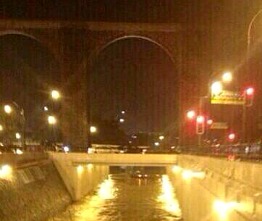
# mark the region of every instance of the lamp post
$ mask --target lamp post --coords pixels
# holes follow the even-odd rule
[[[58,117],[59,113],[60,103],[58,103],[61,98],[61,94],[59,90],[54,89],[50,91],[51,103],[51,108],[49,108],[46,106],[44,106],[44,111],[48,112],[47,111],[51,113],[52,114],[48,116],[48,124],[52,127],[53,139],[54,139],[53,142],[57,142],[59,139],[59,130],[58,125],[55,129],[55,126],[57,123],[59,116]]]
[[[246,114],[247,110],[247,107],[251,107],[253,105],[254,89],[255,88],[250,87],[248,88],[246,88],[243,93],[244,102],[242,106],[242,136],[243,142],[245,142],[247,137],[246,136],[246,127],[247,121],[246,122],[247,115],[246,117],[247,113]]]
[[[199,104],[200,108],[199,112],[201,116],[202,114],[203,99],[204,99],[208,98],[210,103],[213,96],[217,96],[221,94],[223,92],[224,84],[226,84],[230,83],[233,79],[233,75],[230,71],[226,71],[221,74],[223,75],[219,75],[216,73],[212,74],[208,82],[208,94],[205,96],[200,97]],[[199,137],[199,144],[201,144],[201,138],[202,134],[200,132]],[[205,123],[209,123],[209,127],[213,122],[213,120],[212,119],[212,123],[210,119],[208,120],[210,121]]]
[[[262,9],[260,9],[252,18],[248,26],[247,37],[247,55],[249,55],[251,43],[251,32],[253,25],[253,24],[256,19],[260,14],[261,12],[262,14]]]
[[[18,116],[22,117],[20,119],[22,122],[22,146],[24,150],[26,146],[26,141],[25,128],[25,124],[26,120],[24,112],[24,109],[15,102],[13,100],[12,104],[19,110],[19,114],[21,114]],[[12,106],[8,104],[4,105],[4,110],[6,114],[11,114],[13,110]]]
[[[55,116],[51,115],[49,115],[47,119],[49,125],[51,126],[53,138],[53,139],[54,144],[56,141],[55,128],[53,127],[57,124],[57,120]]]

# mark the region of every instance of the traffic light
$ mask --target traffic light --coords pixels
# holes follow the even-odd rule
[[[244,92],[244,98],[245,106],[251,106],[253,105],[254,93],[254,88],[252,87],[247,88]]]
[[[213,124],[213,120],[212,119],[208,119],[207,121],[207,125],[211,126]]]
[[[196,122],[196,133],[199,134],[204,134],[205,130],[205,120],[204,116],[200,115],[198,117],[197,115]]]
[[[232,142],[232,140],[233,142],[236,136],[234,133],[230,133],[228,136],[228,140]]]

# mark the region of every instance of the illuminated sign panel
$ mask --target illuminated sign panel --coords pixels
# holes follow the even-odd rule
[[[213,122],[210,128],[213,129],[228,129],[228,125],[227,122]]]
[[[214,104],[221,104],[238,105],[244,105],[245,101],[243,96],[237,92],[230,91],[224,90],[219,94],[217,96],[216,94],[212,94],[211,99],[211,103]]]

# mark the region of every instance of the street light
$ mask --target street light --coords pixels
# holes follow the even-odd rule
[[[24,109],[17,104],[16,102],[12,101],[12,105],[16,107],[19,111],[21,117],[22,125],[22,145],[24,149],[26,145],[25,129],[25,120],[26,122],[25,118]],[[4,109],[5,113],[10,114],[12,113],[13,109],[11,105],[7,104],[5,106],[4,104]]]
[[[5,113],[10,114],[12,111],[12,109],[10,105],[4,105],[4,109]]]
[[[213,82],[211,86],[211,93],[212,97],[214,95],[219,95],[223,90],[223,86],[221,82],[219,81],[215,81],[217,82]]]
[[[164,140],[165,137],[162,135],[160,135],[159,138],[160,140]]]
[[[97,128],[94,126],[90,126],[90,133],[96,133],[97,132]]]
[[[231,72],[224,72],[222,76],[222,81],[226,83],[228,83],[232,81],[233,77]]]
[[[52,89],[51,94],[52,99],[57,100],[61,97],[60,92],[57,90],[53,90]]]
[[[55,116],[49,115],[48,118],[48,123],[51,125],[55,125],[57,122],[57,120]]]
[[[252,87],[250,87],[245,89],[243,94],[244,100],[244,102],[242,106],[243,110],[242,108],[242,138],[244,143],[246,140],[246,118],[247,112],[246,114],[247,108],[247,107],[251,107],[253,105],[254,93],[254,88]]]
[[[57,120],[55,116],[51,115],[49,115],[47,119],[48,120],[48,124],[53,127],[51,127],[52,132],[51,130],[51,135],[53,139],[54,144],[56,141],[55,125],[57,122]]]
[[[18,139],[21,139],[21,134],[17,132],[16,133],[15,135],[16,139],[20,140]]]
[[[193,110],[189,110],[186,114],[187,118],[191,120],[195,118],[196,116],[196,112]]]

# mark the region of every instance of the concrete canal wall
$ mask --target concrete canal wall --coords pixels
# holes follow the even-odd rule
[[[64,161],[62,155],[57,154],[58,158],[54,158],[45,153],[36,154],[27,154],[25,153],[21,155],[7,154],[0,154],[0,221],[43,221],[63,211],[74,201],[80,199],[95,189],[108,175],[108,166],[96,165],[89,164],[85,166],[73,165],[71,161]]]
[[[23,163],[17,167],[6,159],[1,161],[9,162],[9,164],[0,164],[0,221],[40,221],[45,220],[55,214],[64,210],[72,201],[70,196],[57,170],[52,162],[47,159],[43,161],[35,163],[31,162],[23,167]],[[1,156],[2,160],[5,157]],[[13,156],[14,161],[15,156]]]
[[[172,182],[175,187],[185,221],[198,221],[202,220],[209,221],[262,221],[262,166],[261,164],[236,161],[232,161],[225,159],[218,159],[214,158],[184,155],[179,155],[177,159],[177,165],[167,167],[168,174]]]
[[[50,152],[49,154],[64,182],[69,193],[74,201],[78,200],[85,196],[96,188],[102,181],[108,177],[109,171],[109,165],[97,164],[93,164],[81,161],[80,163],[75,163],[73,158],[68,154],[62,153],[54,153]],[[82,154],[83,156],[88,155],[86,154]]]

